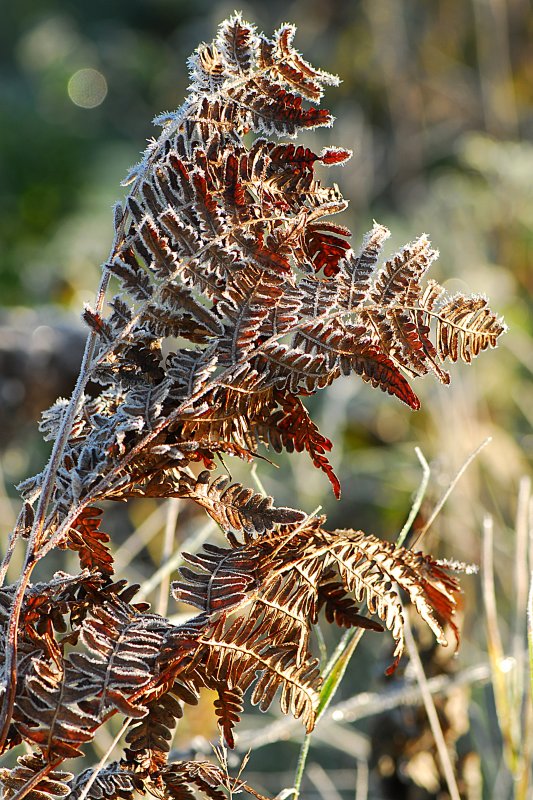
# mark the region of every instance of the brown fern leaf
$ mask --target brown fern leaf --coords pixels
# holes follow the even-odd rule
[[[317,590],[318,576],[322,565],[317,562],[304,564],[296,563],[289,576],[280,574],[267,578],[257,595],[249,612],[249,617],[256,619],[260,617],[277,619],[276,625],[283,633],[285,649],[293,653],[296,666],[301,666],[310,658],[309,643],[311,624],[316,617],[319,599]]]
[[[429,241],[425,235],[414,242],[406,246],[395,256],[384,264],[376,274],[369,296],[371,301],[383,307],[392,303],[410,305],[417,301],[420,291],[420,280],[432,263],[438,256],[438,252],[431,248]]]
[[[449,359],[454,362],[461,360],[468,363],[482,351],[490,347],[496,347],[499,335],[505,331],[505,324],[488,307],[488,301],[482,297],[469,297],[459,294],[439,309],[437,319],[437,351],[441,360]]]
[[[361,532],[346,530],[328,532],[320,526],[320,520],[311,520],[308,525],[287,526],[244,548],[259,570],[269,568],[257,590],[247,617],[261,626],[265,606],[269,605],[282,631],[288,631],[295,663],[299,663],[298,654],[301,650],[298,640],[302,635],[294,625],[301,609],[301,621],[308,626],[317,619],[319,609],[330,597],[330,614],[335,621],[344,625],[347,620],[343,613],[355,615],[354,605],[345,603],[346,596],[353,597],[355,603],[365,602],[370,612],[377,615],[396,641],[395,660],[391,670],[396,667],[404,648],[402,604],[394,583],[406,592],[420,615],[430,627],[440,643],[445,643],[443,624],[449,624],[457,638],[458,632],[454,620],[459,586],[456,579],[448,574],[445,567],[422,553],[415,553]],[[291,595],[291,586],[299,596],[297,600]],[[278,630],[275,626],[270,635],[275,638]],[[370,622],[365,627],[381,629]],[[335,615],[336,602],[339,614]]]
[[[28,800],[50,800],[63,797],[70,796],[70,790],[69,783],[73,777],[72,773],[61,771],[53,768],[36,752],[17,757],[17,766],[12,769],[0,769],[0,779],[3,789],[3,797],[8,800],[24,790],[24,797]]]
[[[352,154],[332,146],[317,154],[307,147],[259,138],[248,146],[247,134],[293,136],[302,130],[332,124],[331,113],[317,106],[325,86],[338,80],[308,64],[293,46],[294,26],[284,25],[268,40],[237,14],[222,24],[213,43],[200,45],[189,61],[191,84],[187,100],[178,111],[158,118],[163,130],[128,177],[133,186],[123,206],[115,208],[115,240],[104,273],[119,283],[119,294],[83,314],[92,334],[71,408],[61,400],[43,415],[42,432],[61,447],[58,462],[20,487],[26,504],[9,544],[28,536],[28,553],[21,585],[0,590],[0,650],[5,688],[0,739],[4,750],[25,741],[40,750],[3,775],[7,795],[43,799],[65,795],[65,775],[56,770],[62,759],[79,756],[105,720],[115,713],[134,719],[124,758],[97,774],[86,770],[69,788],[73,799],[83,794],[94,776],[89,798],[129,798],[137,791],[190,800],[196,791],[214,800],[247,787],[206,762],[167,763],[171,733],[186,704],[194,704],[202,687],[217,691],[215,709],[222,732],[230,747],[246,693],[265,712],[279,692],[282,711],[301,719],[309,732],[314,726],[321,682],[317,661],[310,652],[310,633],[320,614],[339,626],[390,630],[395,643],[393,670],[405,648],[401,589],[441,643],[446,625],[454,629],[458,584],[441,563],[356,531],[326,531],[323,518],[307,519],[301,510],[275,507],[272,500],[226,477],[209,478],[217,455],[230,454],[249,461],[258,456],[258,443],[290,451],[306,451],[340,496],[340,484],[327,457],[332,445],[312,421],[301,399],[352,373],[416,409],[420,404],[407,379],[432,372],[443,383],[450,379],[439,362],[466,360],[495,345],[505,327],[481,297],[448,296],[436,282],[421,283],[436,254],[424,235],[381,264],[378,257],[389,230],[375,223],[357,256],[348,246],[349,231],[330,219],[348,207],[337,186],[322,186],[315,167],[343,164]],[[124,500],[133,496],[191,498],[222,526],[232,547],[205,546],[200,554],[188,555],[173,596],[198,608],[199,615],[177,627],[132,601],[134,587],[110,583],[113,564],[97,506],[105,499]],[[46,583],[27,586],[31,569],[56,542],[78,552],[83,570],[78,577],[59,573]],[[91,397],[80,395],[85,380],[92,383]],[[379,623],[359,614],[363,602]]]
[[[257,77],[254,88],[249,87],[231,92],[239,106],[247,109],[246,121],[252,130],[269,134],[275,133],[280,136],[295,136],[299,130],[332,125],[333,119],[331,115],[326,109],[303,108],[301,97],[266,78]]]
[[[109,535],[100,530],[102,510],[96,507],[92,506],[84,509],[70,529],[62,545],[79,553],[81,567],[91,570],[95,570],[104,575],[112,575],[114,571],[113,564],[113,558],[107,544],[110,540]]]
[[[270,441],[275,450],[280,452],[283,446],[288,452],[296,451],[301,452],[305,449],[309,454],[314,465],[326,473],[332,485],[336,498],[340,497],[341,488],[340,483],[331,466],[325,454],[332,449],[332,442],[322,435],[316,425],[311,419],[307,410],[299,398],[289,393],[279,391],[274,394],[275,399],[280,405],[282,409],[271,416],[269,422]]]
[[[267,536],[265,542],[251,543],[249,547],[239,547],[235,549],[225,549],[210,545],[204,545],[204,552],[193,556],[185,554],[185,559],[197,568],[202,568],[204,575],[181,567],[183,580],[173,585],[173,595],[179,600],[195,606],[201,610],[210,613],[240,609],[252,603],[246,611],[248,618],[272,623],[271,636],[282,635],[285,649],[292,649],[298,667],[308,654],[307,650],[311,623],[316,620],[318,599],[317,586],[321,568],[320,562],[301,561],[295,556],[295,565],[289,579],[285,573],[277,574],[275,567],[283,564],[286,557],[279,562],[272,554],[277,535],[271,541]]]
[[[133,800],[140,793],[144,793],[144,782],[141,776],[128,769],[122,762],[112,762],[98,771],[97,777],[93,781],[94,769],[90,768],[83,771],[71,784],[69,796],[70,800],[78,800],[82,795],[90,800]],[[86,793],[86,786],[92,780],[91,786]]]
[[[17,698],[16,717],[16,727],[25,740],[38,746],[49,761],[54,758],[75,758],[82,755],[81,746],[92,739],[100,723],[99,717],[87,710],[79,707],[78,702],[89,695],[75,686],[72,673],[67,671],[64,663],[56,666],[42,659],[33,659],[31,670],[26,677],[24,694]]]
[[[407,593],[418,612],[433,631],[440,644],[447,644],[440,619],[450,625],[458,638],[458,631],[453,619],[457,603],[456,596],[459,590],[458,582],[446,573],[440,566],[429,557],[400,548],[371,536],[351,531],[337,531],[329,552],[347,591],[354,593],[356,601],[365,600],[370,611],[377,614],[380,619],[391,632],[396,643],[394,663],[387,670],[388,675],[396,668],[404,649],[403,629],[404,623],[400,599],[393,587],[394,582]]]
[[[358,613],[359,609],[352,598],[346,592],[345,586],[340,582],[333,580],[331,582],[319,584],[318,597],[319,602],[318,609],[324,608],[326,620],[343,628],[359,627],[380,632],[384,630],[383,626],[373,620]]]
[[[201,46],[190,59],[191,93],[181,111],[159,118],[164,132],[131,175],[134,186],[124,205],[115,212],[116,241],[106,269],[120,280],[123,294],[112,299],[110,317],[88,310],[87,319],[102,346],[89,372],[103,388],[77,423],[57,479],[62,483],[60,516],[97,487],[111,470],[115,476],[106,496],[118,499],[149,485],[152,496],[158,496],[157,474],[172,468],[182,473],[189,461],[201,461],[210,469],[214,453],[225,452],[250,460],[260,442],[294,443],[286,431],[276,431],[277,423],[287,420],[271,402],[274,389],[294,398],[325,388],[341,375],[354,373],[416,409],[420,403],[406,379],[432,372],[444,383],[449,379],[438,361],[466,359],[494,343],[504,326],[475,300],[447,301],[430,285],[425,291],[421,280],[436,255],[425,235],[402,249],[397,255],[378,266],[379,253],[389,231],[376,223],[357,257],[348,247],[349,230],[329,220],[347,207],[337,187],[322,186],[315,176],[315,166],[342,164],[351,156],[347,150],[328,147],[318,155],[306,147],[258,139],[247,147],[244,132],[294,134],[306,127],[331,123],[328,111],[304,105],[319,100],[324,87],[337,79],[310,66],[293,47],[294,27],[283,25],[270,41],[237,15],[223,23],[213,44]],[[339,486],[326,456],[330,446],[299,409],[308,429],[305,448],[339,495]],[[49,419],[47,432],[52,438],[60,422],[59,408]],[[124,470],[122,463],[135,447],[135,457]],[[26,484],[26,492],[35,491],[37,484]],[[174,337],[182,339],[176,352]]]
[[[414,410],[420,409],[420,401],[398,368],[388,356],[372,345],[368,345],[362,351],[354,356],[352,362],[353,369],[366,381],[388,393],[397,397]]]
[[[274,47],[268,57],[264,45],[261,53],[265,61],[272,60],[272,64],[277,74],[294,90],[309,100],[318,103],[322,96],[322,83],[338,83],[338,79],[317,70],[304,60],[292,44],[296,30],[295,25],[283,25],[276,33],[274,39]]]
[[[183,703],[197,705],[199,695],[196,688],[191,682],[180,679],[174,682],[170,690],[165,691],[158,697],[147,704],[148,712],[146,716],[129,729],[125,739],[129,746],[125,753],[125,763],[134,765],[136,770],[148,775],[166,763],[174,728],[183,715]]]
[[[238,606],[248,599],[250,591],[257,586],[258,578],[256,566],[247,552],[240,549],[226,549],[210,544],[204,544],[202,553],[192,555],[187,553],[183,553],[184,560],[195,567],[195,572],[187,567],[181,567],[180,572],[184,580],[172,583],[172,593],[176,600],[190,604],[207,613],[226,611]]]
[[[292,45],[296,30],[296,26],[285,24],[276,32],[273,43],[273,47],[269,48],[266,43],[262,42],[261,56],[265,65],[271,66],[272,70],[294,90],[304,97],[314,102],[319,102],[323,91],[322,87],[324,83],[338,85],[338,78],[318,70],[310,65]]]
[[[79,585],[74,580],[57,582],[58,601],[56,613],[69,614],[73,630],[59,644],[53,637],[53,626],[41,627],[39,614],[46,615],[46,603],[32,603],[32,597],[28,597],[28,612],[20,645],[20,656],[28,661],[26,668],[19,671],[19,685],[15,701],[14,728],[18,736],[38,746],[49,761],[80,756],[83,744],[92,740],[106,716],[118,710],[127,717],[143,717],[147,712],[146,707],[130,698],[140,693],[154,678],[156,660],[170,626],[166,621],[152,615],[143,615],[146,604],[129,605],[129,601],[137,587],[125,587],[124,581],[101,590],[92,576]],[[27,660],[26,639],[34,644],[32,661]],[[64,659],[63,651],[66,642],[72,650],[69,657]],[[80,590],[80,598],[68,596],[70,589]],[[85,647],[90,651],[91,656],[79,651]],[[54,621],[55,628],[65,631],[65,623],[62,628]]]
[[[100,579],[84,572],[77,576],[58,573],[47,583],[36,583],[26,591],[20,615],[17,660],[17,682],[14,703],[13,723],[9,729],[4,748],[8,749],[19,744],[26,725],[30,727],[29,740],[42,745],[46,750],[48,739],[46,732],[48,723],[62,722],[57,707],[68,693],[61,686],[64,667],[62,645],[57,641],[60,635],[65,642],[71,634],[64,635],[68,630],[69,621],[75,627],[87,613],[87,593],[97,588]],[[0,664],[4,667],[5,661],[9,615],[16,587],[9,586],[0,591]],[[94,726],[93,718],[80,715],[79,738],[74,730],[62,737],[64,731],[58,726],[58,747],[68,750],[71,746],[76,750],[76,743],[85,741],[85,733]],[[3,675],[3,681],[12,680],[11,676]]]
[[[339,287],[339,304],[348,311],[355,311],[367,296],[371,282],[371,278],[376,266],[382,248],[385,241],[390,235],[390,231],[385,227],[375,222],[373,228],[364,238],[360,253],[356,256],[353,252],[349,254],[340,262],[337,280]]]
[[[90,654],[74,652],[69,656],[69,662],[75,672],[76,684],[83,688],[86,696],[91,696],[95,699],[86,705],[97,717],[114,708],[127,716],[138,718],[146,715],[147,709],[140,703],[131,702],[129,697],[138,694],[151,681],[154,671],[154,666],[168,628],[168,623],[156,615],[137,613],[133,607],[116,597],[108,597],[92,608],[80,629],[80,642],[86,647]]]
[[[170,764],[162,770],[158,776],[158,783],[162,784],[167,793],[163,796],[172,800],[191,800],[193,787],[209,800],[226,800],[228,792],[230,797],[244,791],[258,800],[267,800],[264,796],[257,792],[240,778],[236,779],[231,778],[224,769],[205,761],[183,761]]]
[[[301,665],[297,665],[294,647],[285,647],[286,636],[279,617],[258,619],[240,618],[226,628],[224,619],[218,620],[201,638],[201,643],[206,650],[205,671],[217,679],[223,676],[229,687],[238,686],[244,693],[253,686],[251,702],[263,711],[267,711],[279,688],[281,692],[280,703],[283,713],[302,719],[308,731],[313,728],[320,684],[320,677],[316,659],[310,658]]]
[[[311,223],[306,226],[303,242],[303,250],[316,272],[323,270],[325,276],[329,278],[336,275],[339,270],[339,263],[346,253],[350,246],[344,237],[351,235],[350,231],[342,226],[324,222]]]
[[[213,689],[217,692],[218,696],[214,703],[215,712],[220,730],[228,747],[232,749],[236,746],[233,733],[233,729],[240,720],[240,716],[243,710],[243,693],[239,686],[228,688],[225,682],[216,683],[212,684],[207,681],[209,688]]]
[[[256,32],[255,27],[243,21],[239,14],[235,14],[226,21],[221,24],[216,41],[217,48],[222,54],[225,61],[233,71],[241,75],[247,75],[257,62],[259,42]]]
[[[276,274],[252,268],[245,272],[249,273],[240,281],[239,289],[233,289],[228,292],[228,302],[219,305],[219,311],[223,312],[227,320],[225,328],[225,334],[220,343],[220,354],[221,362],[225,364],[236,364],[256,346],[257,337],[260,330],[283,294],[283,280]]]
[[[205,761],[183,761],[169,764],[160,771],[159,778],[165,790],[165,797],[174,800],[189,800],[194,797],[193,788],[197,789],[202,795],[210,800],[226,800],[227,795],[221,787],[226,787],[229,777],[218,767]]]
[[[287,524],[301,520],[306,516],[300,511],[284,507],[277,508],[273,506],[273,498],[255,492],[238,483],[232,483],[228,476],[219,476],[209,484],[209,472],[203,471],[196,480],[189,483],[184,479],[181,483],[178,496],[191,498],[206,509],[210,515],[225,531],[233,530],[249,536],[260,534],[273,529],[276,524]]]

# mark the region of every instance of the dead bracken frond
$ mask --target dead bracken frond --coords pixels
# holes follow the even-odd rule
[[[322,610],[328,623],[391,632],[395,644],[393,670],[405,649],[402,590],[441,643],[446,624],[453,629],[459,584],[439,562],[355,530],[326,530],[325,520],[285,506],[226,477],[210,476],[217,456],[232,455],[250,461],[267,449],[307,452],[313,464],[327,476],[337,497],[342,489],[327,456],[333,446],[311,419],[303,398],[352,373],[417,410],[420,403],[409,381],[431,372],[444,384],[450,380],[442,362],[466,361],[495,345],[505,326],[481,297],[447,296],[443,288],[424,276],[437,255],[424,235],[382,262],[380,253],[390,231],[376,223],[357,252],[349,243],[350,231],[330,219],[347,207],[337,187],[320,184],[314,166],[337,166],[351,157],[350,151],[330,146],[317,155],[306,147],[266,138],[296,136],[304,129],[332,125],[331,114],[318,106],[324,88],[338,79],[309,65],[293,46],[294,26],[284,24],[270,40],[236,14],[222,24],[213,43],[200,46],[189,61],[191,87],[182,108],[157,119],[163,130],[128,177],[129,196],[115,211],[115,235],[96,305],[83,313],[90,332],[80,378],[71,401],[60,400],[42,416],[41,432],[55,446],[47,469],[20,485],[24,505],[10,543],[26,539],[27,555],[19,583],[0,590],[0,647],[3,651],[1,750],[25,744],[32,748],[12,770],[1,770],[5,798],[128,798],[147,791],[160,798],[225,797],[224,790],[256,792],[206,761],[168,761],[172,731],[188,705],[197,703],[202,687],[215,691],[215,710],[222,735],[231,748],[246,693],[264,712],[278,695],[282,711],[301,719],[308,732],[314,727],[322,678],[309,638]],[[101,502],[135,497],[187,498],[203,508],[227,535],[228,548],[207,544],[201,553],[188,555],[172,590],[176,598],[195,607],[199,614],[178,627],[134,600],[135,587],[115,582],[111,537],[100,528]],[[117,713],[131,719],[122,759],[75,777],[60,770],[63,760],[79,757],[105,721]],[[78,575],[56,574],[47,582],[31,583],[32,570],[54,547],[77,551],[82,569]],[[111,278],[120,288],[105,311],[103,300]]]

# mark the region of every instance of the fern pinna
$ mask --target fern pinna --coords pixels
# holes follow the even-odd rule
[[[313,729],[322,677],[308,640],[322,610],[329,623],[390,630],[395,642],[393,670],[403,651],[402,589],[441,642],[445,623],[452,626],[459,584],[439,562],[353,530],[327,530],[324,519],[284,506],[224,477],[211,477],[216,456],[231,454],[251,462],[264,445],[278,451],[306,451],[340,496],[340,484],[327,458],[332,446],[310,417],[303,399],[352,372],[415,409],[420,406],[409,380],[431,372],[443,383],[450,381],[442,362],[466,360],[495,345],[503,326],[482,297],[448,296],[440,285],[422,280],[437,254],[424,235],[384,262],[380,254],[389,230],[376,223],[357,251],[349,245],[350,232],[331,218],[347,206],[336,186],[324,187],[315,175],[315,165],[336,166],[351,158],[348,150],[329,146],[319,154],[284,139],[333,121],[329,112],[318,107],[324,87],[338,79],[309,65],[293,47],[294,27],[284,24],[270,40],[236,15],[221,25],[214,43],[200,46],[190,59],[191,91],[180,110],[157,118],[164,129],[129,176],[130,194],[115,210],[115,237],[95,305],[83,313],[90,330],[78,383],[70,401],[60,400],[43,415],[42,432],[54,445],[48,468],[21,486],[23,506],[2,567],[3,578],[17,541],[26,540],[27,555],[19,583],[0,590],[3,660],[1,747],[4,751],[25,742],[33,749],[1,774],[6,798],[94,797],[125,798],[148,791],[161,798],[224,797],[223,789],[255,791],[207,762],[169,760],[171,733],[185,706],[196,703],[202,687],[216,692],[215,710],[225,741],[232,747],[245,693],[265,711],[279,692],[282,711],[300,718],[308,731]],[[227,535],[228,547],[207,544],[197,555],[189,555],[173,594],[199,612],[179,627],[134,601],[134,588],[114,579],[110,537],[100,528],[101,502],[140,496],[189,498],[205,509]],[[78,757],[110,716],[118,713],[130,720],[123,757],[99,770],[88,769],[75,778],[61,769],[63,760]],[[47,582],[31,583],[33,569],[53,548],[68,548],[79,553],[80,574],[57,573]],[[117,292],[104,309],[111,285]],[[365,603],[374,620],[359,613]]]

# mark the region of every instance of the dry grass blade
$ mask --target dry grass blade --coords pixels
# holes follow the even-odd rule
[[[461,800],[450,755],[444,737],[433,698],[429,690],[427,680],[407,617],[405,626],[406,641],[410,657],[421,692],[424,704],[426,710],[446,781],[451,800]]]
[[[521,638],[522,644],[517,656],[506,656],[498,623],[494,577],[493,552],[493,524],[491,516],[485,516],[483,531],[483,595],[486,619],[488,653],[491,666],[492,682],[498,721],[503,741],[503,752],[507,766],[516,783],[517,791],[516,797],[524,800],[527,796],[529,781],[529,754],[531,746],[531,731],[532,719],[530,707],[531,701],[524,686],[523,673],[524,632]],[[521,570],[524,566],[515,564],[515,570]],[[526,712],[524,717],[524,700],[526,704]],[[515,556],[521,548],[515,549]]]
[[[431,474],[430,468],[420,448],[415,447],[415,452],[422,467],[422,478],[411,506],[408,517],[397,539],[397,546],[402,547],[408,535],[412,525],[419,511],[425,495]]]
[[[442,509],[460,479],[470,465],[484,448],[492,441],[492,437],[487,437],[468,457],[462,465],[448,486],[433,510],[429,518],[425,524],[417,533],[413,540],[409,543],[409,547],[413,549],[418,545],[433,523]]]
[[[100,772],[104,768],[112,753],[122,737],[124,735],[132,721],[131,719],[127,719],[123,724],[96,766],[95,766],[91,776],[77,799],[78,800],[86,800],[93,785],[97,779]]]
[[[168,505],[164,536],[163,547],[161,557],[161,564],[166,565],[170,559],[174,550],[174,543],[180,505],[180,501],[175,498],[171,498]],[[157,613],[163,616],[167,616],[170,582],[170,572],[161,577],[157,607]]]

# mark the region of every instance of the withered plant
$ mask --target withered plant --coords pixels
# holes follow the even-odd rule
[[[351,158],[348,150],[328,146],[320,154],[286,141],[305,129],[332,125],[332,116],[318,105],[325,85],[335,85],[338,79],[309,65],[293,47],[294,27],[284,24],[270,40],[236,15],[222,23],[213,44],[200,46],[190,60],[191,87],[182,108],[155,120],[164,128],[124,183],[132,187],[124,203],[115,207],[115,237],[94,305],[83,314],[90,331],[77,385],[70,400],[59,399],[43,416],[41,430],[54,447],[46,470],[21,484],[23,506],[1,570],[4,580],[13,551],[22,539],[27,552],[19,582],[1,589],[2,707],[0,739],[2,750],[27,745],[14,768],[1,770],[5,798],[131,798],[137,793],[182,800],[198,793],[215,800],[240,789],[253,790],[207,761],[169,760],[169,742],[177,721],[205,686],[217,693],[214,708],[224,740],[232,748],[245,694],[265,712],[278,694],[282,712],[300,718],[308,732],[314,725],[322,677],[309,640],[320,614],[332,625],[389,630],[395,642],[393,670],[405,649],[400,589],[442,643],[445,625],[453,625],[458,585],[448,565],[357,530],[327,530],[325,517],[275,505],[273,499],[222,476],[212,476],[217,457],[231,455],[252,462],[263,449],[306,451],[315,466],[326,474],[338,498],[341,486],[326,456],[333,446],[310,418],[304,400],[342,375],[355,374],[416,410],[420,405],[409,380],[432,372],[442,384],[450,381],[442,362],[469,361],[481,351],[494,346],[504,326],[480,296],[448,295],[436,281],[421,282],[437,253],[424,235],[382,263],[379,255],[390,231],[376,223],[358,251],[349,246],[350,231],[330,219],[348,205],[335,185],[324,187],[314,175],[315,165],[336,166]],[[114,576],[111,537],[100,528],[103,501],[139,498],[188,498],[205,509],[227,536],[227,547],[205,544],[202,553],[188,556],[172,594],[199,612],[179,626],[134,601],[135,588]],[[62,769],[63,760],[77,758],[111,715],[131,720],[120,759],[74,777]],[[81,570],[32,583],[34,567],[57,548],[77,551]]]

